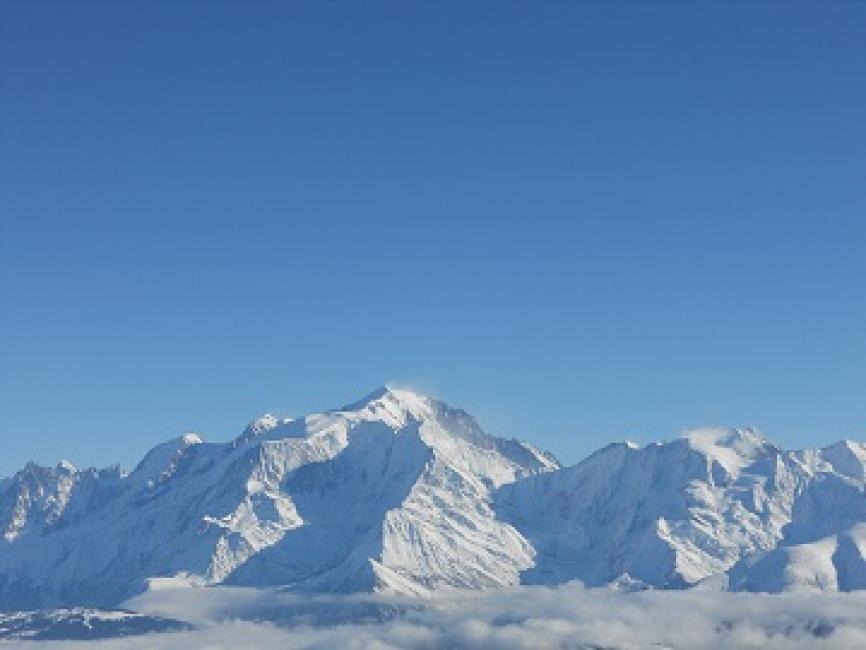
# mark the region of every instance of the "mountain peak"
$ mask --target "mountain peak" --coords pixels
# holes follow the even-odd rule
[[[398,421],[402,422],[409,418],[420,420],[428,418],[433,414],[435,406],[435,400],[411,389],[389,385],[385,385],[378,388],[361,399],[337,409],[337,412],[367,412],[387,421]]]
[[[848,440],[842,440],[821,450],[824,460],[830,464],[837,473],[861,480],[866,478],[866,444],[856,442]]]
[[[279,426],[280,421],[277,417],[270,413],[266,413],[250,422],[246,427],[244,431],[244,435],[248,434],[254,436],[271,430]]]
[[[430,398],[417,391],[405,387],[401,387],[391,384],[384,384],[361,398],[342,407],[336,410],[343,411],[351,411],[360,410],[375,402],[386,400],[401,402],[412,402],[429,401]]]
[[[737,428],[715,427],[696,427],[685,431],[681,437],[688,439],[693,446],[705,446],[709,444],[726,447],[733,447],[744,444],[763,445],[769,443],[761,432],[752,427]]]
[[[702,427],[689,430],[683,434],[683,438],[687,440],[690,447],[704,455],[709,459],[717,462],[731,474],[735,475],[744,467],[748,466],[763,449],[770,445],[766,438],[755,429],[749,427],[743,428]]]
[[[172,439],[155,447],[149,451],[136,467],[133,474],[144,483],[153,484],[170,477],[177,467],[181,459],[186,455],[190,448],[203,443],[201,436],[191,432]]]
[[[345,405],[337,410],[348,411],[361,409],[369,403],[383,398],[388,395],[390,389],[387,384],[383,384],[359,399]]]

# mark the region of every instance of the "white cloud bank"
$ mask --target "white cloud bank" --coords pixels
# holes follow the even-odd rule
[[[555,588],[525,587],[502,591],[453,594],[426,601],[372,597],[301,597],[269,591],[223,588],[171,590],[147,593],[127,604],[138,611],[189,620],[199,629],[87,643],[76,642],[24,643],[20,646],[34,650],[92,648],[111,650],[198,648],[213,650],[273,648],[424,649],[479,648],[484,649],[672,648],[705,649],[725,648],[844,649],[866,648],[866,593],[761,595],[700,590],[625,594],[604,590],[588,590],[575,583]]]

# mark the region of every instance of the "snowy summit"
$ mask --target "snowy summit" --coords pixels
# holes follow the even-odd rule
[[[866,445],[850,442],[807,451],[781,451],[752,429],[696,429],[673,441],[642,446],[624,442],[607,446],[573,467],[562,468],[552,456],[526,443],[490,435],[466,412],[410,390],[384,387],[345,407],[294,419],[260,416],[230,443],[209,443],[191,433],[157,446],[127,475],[116,468],[79,470],[66,462],[51,468],[30,464],[0,484],[0,607],[6,611],[50,607],[112,607],[142,590],[216,584],[281,587],[304,592],[373,592],[420,594],[452,588],[491,588],[519,584],[558,584],[572,580],[618,588],[682,588],[698,585],[735,590],[846,590],[866,588],[866,495]]]

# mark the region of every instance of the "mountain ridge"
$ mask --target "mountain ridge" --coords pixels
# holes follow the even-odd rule
[[[290,419],[266,415],[252,421],[235,439],[225,443],[204,442],[197,434],[185,434],[152,448],[130,473],[116,468],[79,470],[66,461],[51,468],[31,464],[0,482],[0,610],[64,606],[113,606],[144,589],[217,584],[284,587],[295,591],[409,593],[422,595],[445,589],[501,587],[518,584],[558,584],[572,580],[618,588],[677,588],[715,584],[733,590],[866,589],[866,544],[861,525],[866,519],[866,445],[846,440],[820,449],[783,451],[754,429],[696,428],[671,441],[640,446],[629,442],[611,443],[569,468],[532,444],[491,436],[467,412],[407,389],[382,387],[360,400],[330,411]]]

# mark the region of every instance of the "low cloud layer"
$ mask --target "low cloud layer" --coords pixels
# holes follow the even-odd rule
[[[270,591],[222,588],[152,592],[132,600],[128,606],[142,612],[183,619],[198,626],[194,631],[150,635],[83,644],[74,642],[21,644],[28,648],[74,648],[129,649],[205,648],[212,650],[235,648],[344,648],[375,649],[402,648],[439,649],[462,648],[502,649],[587,648],[794,648],[866,648],[866,594],[792,594],[780,595],[734,594],[704,590],[623,594],[604,590],[588,590],[575,583],[555,588],[525,587],[502,591],[451,594],[427,601],[381,597],[302,597]]]

